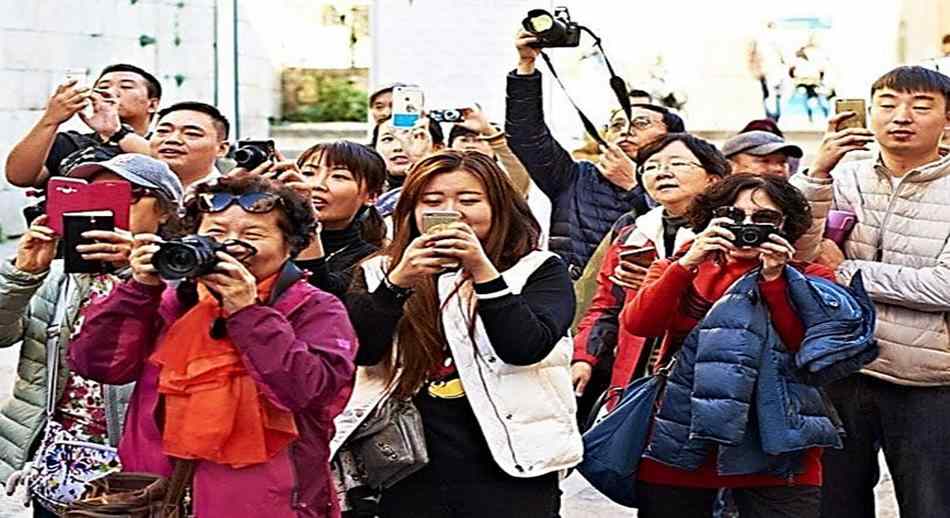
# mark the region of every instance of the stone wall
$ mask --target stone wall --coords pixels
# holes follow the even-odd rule
[[[215,101],[215,0],[0,0],[0,164],[5,163],[7,153],[39,118],[49,96],[70,68],[87,68],[93,75],[109,63],[128,62],[143,67],[160,78],[164,88],[163,106],[182,100]],[[249,17],[248,9],[241,5],[239,18],[241,126],[244,136],[266,136],[269,131],[269,119],[279,113],[279,71],[263,44],[265,37]],[[219,106],[227,113],[233,113],[232,77],[233,48],[226,38],[233,25],[230,12],[222,8],[217,26],[222,41],[217,85]],[[23,192],[9,187],[0,179],[0,227],[9,234],[22,230],[18,208],[23,204]],[[233,2],[221,0],[217,4],[229,7]],[[68,127],[82,127],[81,123],[71,122]],[[143,46],[141,41],[155,41]]]

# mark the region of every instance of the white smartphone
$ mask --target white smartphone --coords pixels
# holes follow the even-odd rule
[[[77,90],[81,90],[85,89],[91,92],[92,86],[90,83],[88,70],[84,68],[71,68],[66,70],[65,78],[65,82],[75,81],[77,83],[72,87]],[[89,117],[94,115],[92,100],[88,98],[86,106],[83,109],[83,114]]]
[[[392,125],[396,128],[413,128],[423,113],[424,95],[420,87],[410,86],[396,86],[393,92],[393,106]]]

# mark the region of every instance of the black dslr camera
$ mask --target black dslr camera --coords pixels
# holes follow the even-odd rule
[[[152,258],[152,262],[160,277],[166,280],[192,279],[211,273],[215,268],[219,260],[216,256],[217,251],[226,251],[227,245],[220,243],[209,237],[198,235],[191,235],[179,239],[171,240],[161,243],[159,249]]]
[[[755,247],[769,241],[769,235],[775,233],[779,233],[779,229],[773,225],[769,224],[725,224],[721,227],[732,232],[735,236],[734,244],[739,247]]]
[[[428,111],[427,116],[431,121],[441,123],[458,123],[464,121],[464,109],[436,109]]]
[[[276,148],[273,140],[242,140],[238,144],[233,156],[237,166],[246,170],[252,170],[266,162],[275,160],[276,156]]]
[[[578,47],[580,43],[581,27],[571,20],[567,7],[556,7],[553,15],[547,11],[542,9],[530,10],[522,23],[524,28],[539,40],[530,46],[536,48],[561,48]]]

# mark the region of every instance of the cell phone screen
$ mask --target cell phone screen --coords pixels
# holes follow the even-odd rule
[[[93,244],[92,240],[84,238],[82,234],[91,230],[115,231],[114,215],[108,211],[92,211],[90,212],[68,213],[63,214],[63,224],[64,272],[69,273],[101,273],[106,271],[106,265],[98,261],[89,261],[83,258],[76,248],[80,245]]]

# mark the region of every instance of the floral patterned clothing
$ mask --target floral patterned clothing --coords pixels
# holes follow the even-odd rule
[[[84,378],[74,373],[70,373],[53,417],[65,430],[79,440],[108,445],[107,424],[103,384]],[[98,274],[88,280],[89,286],[83,297],[75,323],[73,323],[71,339],[76,337],[80,333],[84,319],[84,313],[89,306],[110,294],[121,279],[112,274]]]

